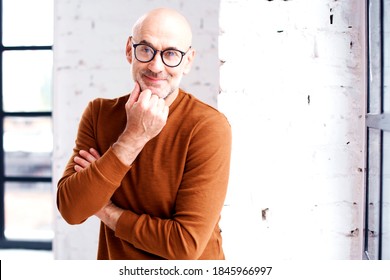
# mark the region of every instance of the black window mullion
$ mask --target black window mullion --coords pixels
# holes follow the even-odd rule
[[[50,117],[52,116],[52,112],[2,112],[4,118],[5,117]]]
[[[379,227],[378,238],[379,236],[378,245],[378,259],[381,260],[382,258],[382,246],[383,222],[382,224],[383,216],[383,176],[384,172],[383,167],[384,166],[383,161],[384,161],[383,156],[383,144],[384,134],[382,129],[380,132],[380,153],[379,174],[379,205],[380,203],[379,212],[379,218],[378,216],[379,222]]]
[[[384,0],[381,0],[380,3],[379,13],[380,21],[380,27],[379,25],[380,30],[379,34],[380,38],[380,95],[380,115],[384,115],[384,80],[385,82],[384,75],[384,39],[385,41],[384,34]],[[383,229],[382,225],[383,209],[383,153],[383,130],[380,125],[380,146],[379,180],[379,230],[378,239],[379,237],[378,244],[378,259],[381,260],[382,258],[382,237]]]
[[[32,50],[52,50],[52,46],[2,46],[2,50],[5,51],[15,51]]]

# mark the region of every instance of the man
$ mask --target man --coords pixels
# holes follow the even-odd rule
[[[99,238],[98,259],[224,259],[221,231],[218,225],[227,189],[230,162],[231,142],[231,128],[225,117],[221,113],[178,88],[182,77],[189,72],[195,55],[195,50],[191,47],[192,33],[187,20],[175,10],[161,8],[152,11],[141,17],[134,26],[132,35],[127,42],[126,56],[132,67],[132,73],[135,84],[131,94],[114,99],[97,99],[89,103],[81,119],[73,154],[58,184],[57,199],[58,210],[69,224],[79,224],[95,214],[102,221]]]

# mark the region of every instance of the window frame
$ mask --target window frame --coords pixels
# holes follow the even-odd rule
[[[5,112],[3,108],[3,53],[7,51],[45,50],[53,50],[53,45],[27,46],[4,46],[2,38],[0,38],[0,131],[1,135],[0,140],[0,248],[7,249],[29,249],[48,250],[52,250],[52,241],[19,240],[10,240],[6,238],[5,233],[5,183],[9,182],[32,183],[40,183],[38,182],[48,183],[52,183],[52,177],[39,176],[35,177],[25,176],[5,176],[5,154],[3,142],[4,122],[4,118],[21,117],[31,118],[40,117],[48,117],[52,118],[52,111],[16,112]],[[0,0],[0,31],[3,31],[3,1]]]
[[[364,216],[363,259],[382,259],[383,209],[383,195],[384,183],[383,179],[384,173],[384,157],[383,153],[384,145],[384,132],[390,131],[390,113],[385,112],[384,104],[385,94],[385,65],[385,48],[384,44],[385,38],[384,25],[385,24],[384,17],[384,0],[379,0],[379,10],[377,15],[379,18],[379,27],[378,34],[379,43],[375,48],[375,42],[371,41],[375,25],[371,23],[371,18],[374,19],[372,7],[372,3],[378,0],[366,0],[366,21],[367,55],[366,59],[367,63],[367,75],[366,79],[367,83],[366,110],[366,143],[365,166],[365,203]],[[375,87],[371,81],[374,71],[372,71],[374,63],[371,59],[371,55],[376,51],[379,51],[379,63],[378,68],[379,80],[378,87]],[[373,203],[370,199],[371,190],[376,188],[378,199],[378,216],[373,220],[370,215],[370,209]],[[375,97],[371,94],[375,90],[379,91],[379,95],[378,100],[379,104],[378,112],[371,112],[371,103]],[[370,134],[370,130],[374,130],[379,134],[379,139],[376,143],[380,149],[373,149]],[[370,163],[370,156],[377,156],[378,162],[377,174],[372,174]],[[377,247],[370,248],[370,238],[377,238]],[[373,186],[370,184],[371,176],[375,176],[378,181],[378,186]],[[378,232],[369,227],[373,224],[377,226]],[[390,55],[387,51],[386,55]],[[390,38],[385,39],[390,40]]]

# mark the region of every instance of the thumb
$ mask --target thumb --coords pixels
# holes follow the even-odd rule
[[[133,91],[131,93],[129,98],[127,102],[129,107],[132,107],[135,102],[137,102],[140,95],[140,87],[138,83],[139,82],[135,82],[135,85]]]

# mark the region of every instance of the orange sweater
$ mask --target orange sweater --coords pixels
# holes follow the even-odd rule
[[[191,95],[180,90],[179,94],[171,106],[167,123],[159,135],[147,143],[130,168],[122,164],[110,148],[124,129],[126,122],[125,104],[129,95],[114,99],[97,99],[89,103],[81,119],[73,155],[67,165],[62,178],[58,181],[57,200],[58,208],[64,219],[71,224],[80,224],[103,207],[110,199],[118,206],[126,210],[120,217],[115,232],[101,224],[97,259],[224,259],[220,230],[218,225],[227,189],[229,172],[231,147],[231,128],[226,118],[215,109],[201,102]],[[92,147],[98,150],[102,157],[81,172],[75,172],[73,158],[82,149],[87,150]]]

